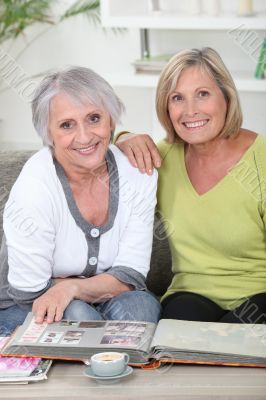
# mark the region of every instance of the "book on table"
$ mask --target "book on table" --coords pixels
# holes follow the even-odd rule
[[[19,327],[3,349],[1,355],[10,356],[26,356],[59,359],[78,360],[89,362],[90,356],[98,352],[109,351],[122,351],[128,353],[130,357],[130,364],[150,368],[157,367],[163,362],[229,365],[236,366],[243,366],[266,367],[266,324],[234,324],[161,319],[157,324],[140,321],[78,321],[64,320],[50,324],[44,323],[36,324],[32,313],[29,313],[23,325]]]
[[[170,59],[173,55],[174,54],[161,54],[159,55],[146,57],[141,59],[135,60],[132,64],[135,68],[136,73],[156,74],[160,74],[162,70],[167,64]]]
[[[42,380],[47,379],[47,373],[50,368],[52,361],[51,360],[43,359],[36,357],[0,357],[0,383],[13,383],[28,383],[32,381],[38,381]],[[0,337],[0,350],[8,341],[10,337]]]

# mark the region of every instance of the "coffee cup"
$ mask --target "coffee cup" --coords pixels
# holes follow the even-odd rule
[[[109,376],[114,376],[119,375],[124,372],[127,365],[129,361],[129,355],[125,353],[115,352],[104,352],[98,353],[93,355],[90,360],[91,367],[92,371],[95,375],[104,377]]]

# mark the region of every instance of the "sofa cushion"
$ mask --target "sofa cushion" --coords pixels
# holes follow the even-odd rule
[[[2,218],[4,207],[8,197],[10,190],[21,170],[26,160],[35,152],[31,151],[0,151],[0,238],[2,238],[3,231],[2,228]]]
[[[171,268],[172,264],[170,248],[161,218],[156,213],[155,216],[152,252],[151,257],[150,270],[148,274],[146,283],[149,290],[154,293],[158,296],[162,296],[166,291],[172,279],[173,275]]]

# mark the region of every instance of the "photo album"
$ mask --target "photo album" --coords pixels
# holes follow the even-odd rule
[[[129,354],[131,365],[147,367],[157,367],[164,362],[183,363],[210,364],[238,366],[266,367],[266,324],[233,324],[163,319],[157,324],[140,321],[80,321],[64,320],[50,324],[45,323],[35,324],[33,314],[29,313],[23,325],[19,327],[2,350],[2,356],[18,356],[37,357],[55,359],[78,360],[88,363],[93,354],[103,351],[122,351]]]

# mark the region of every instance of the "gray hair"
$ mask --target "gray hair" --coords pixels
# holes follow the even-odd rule
[[[44,145],[52,146],[52,142],[49,136],[49,109],[52,98],[60,92],[64,92],[72,98],[82,104],[91,103],[108,112],[114,126],[118,123],[124,110],[124,105],[115,93],[112,87],[99,75],[89,68],[74,66],[66,69],[57,71],[44,77],[36,89],[34,95],[32,102],[32,118],[33,124],[38,134],[42,139]]]

